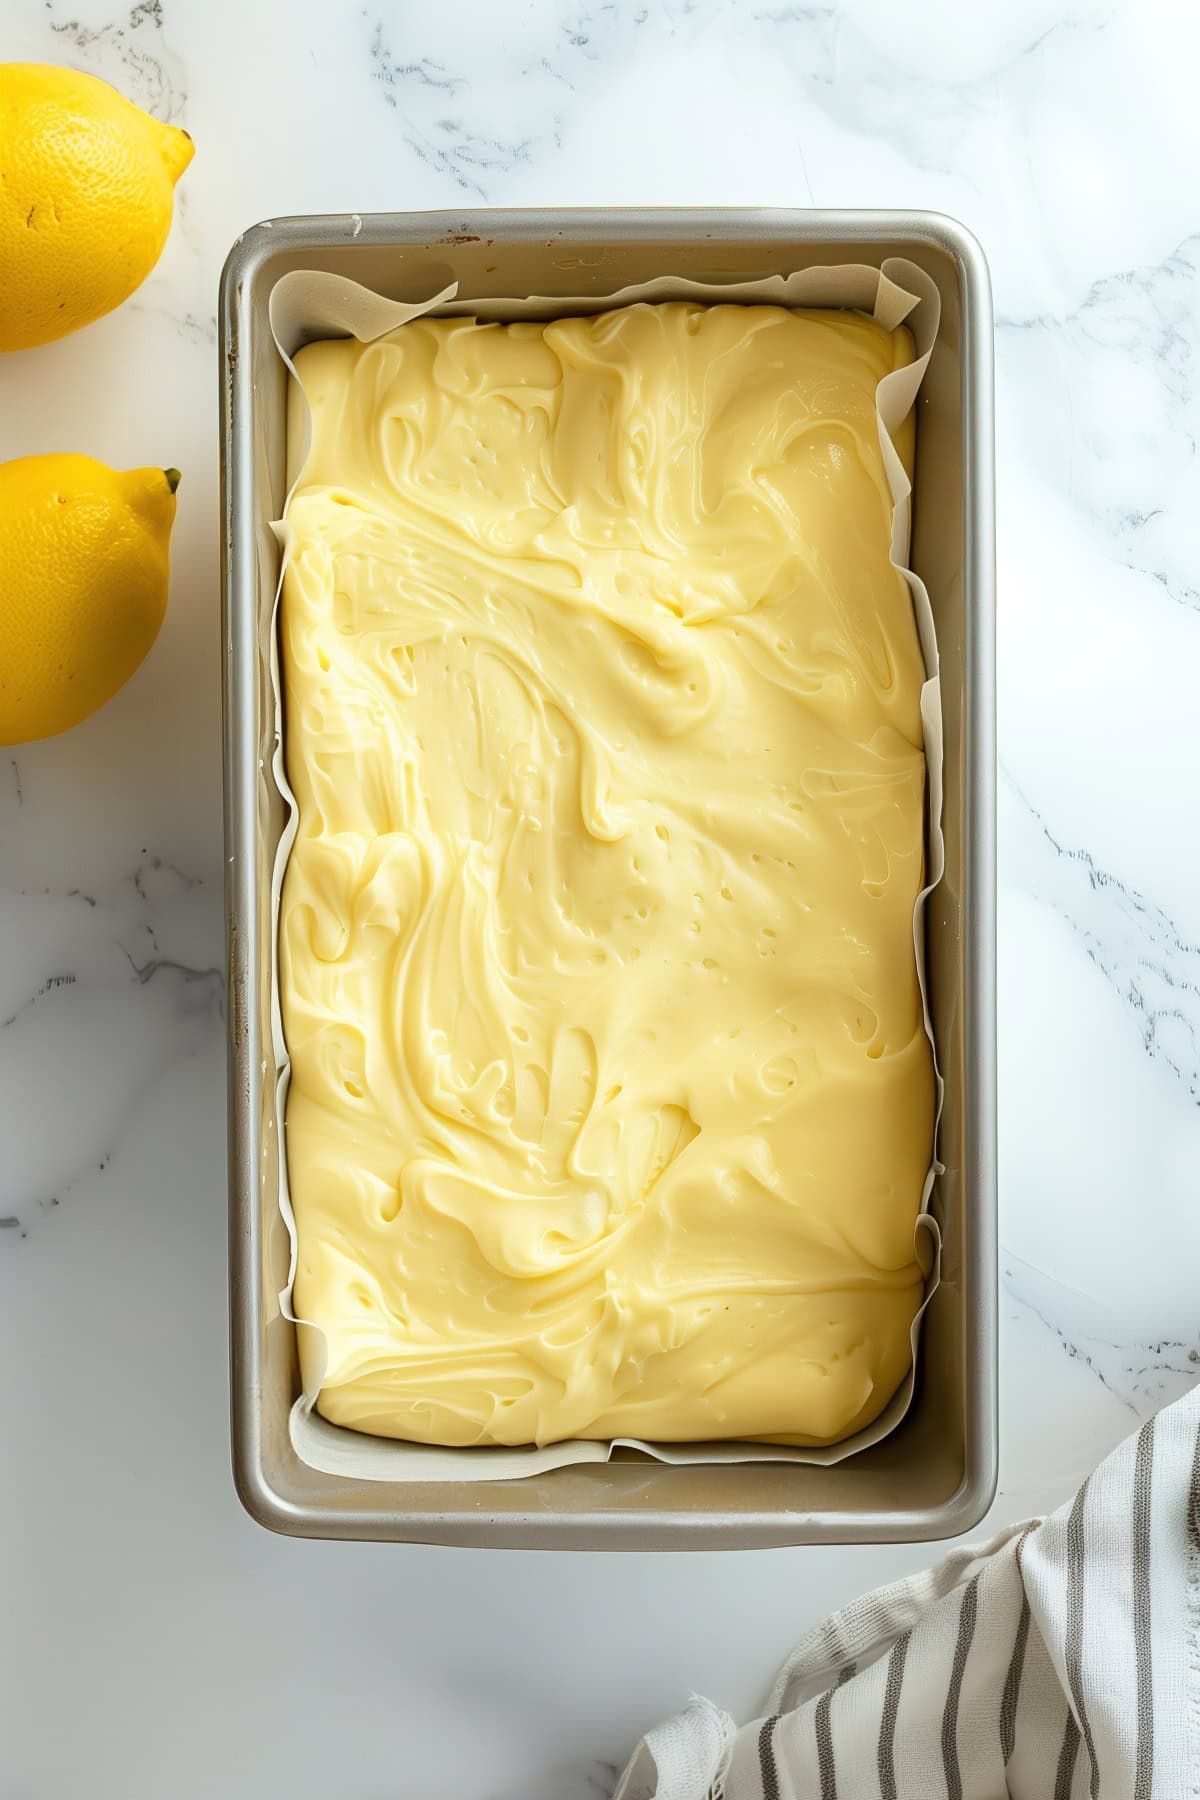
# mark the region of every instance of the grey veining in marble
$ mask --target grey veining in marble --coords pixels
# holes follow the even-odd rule
[[[168,621],[148,664],[112,705],[66,739],[0,753],[0,1423],[11,1480],[0,1484],[0,1591],[17,1631],[0,1634],[0,1792],[46,1800],[85,1790],[100,1800],[321,1799],[598,1800],[638,1735],[697,1690],[749,1712],[786,1649],[832,1605],[928,1560],[922,1547],[677,1558],[496,1555],[276,1541],[249,1524],[232,1493],[227,1453],[215,304],[222,257],[246,224],[290,212],[598,203],[916,206],[957,214],[984,242],[996,291],[1000,556],[1002,1474],[992,1523],[1053,1507],[1131,1423],[1200,1375],[1200,835],[1195,828],[1200,556],[1194,522],[1200,411],[1200,119],[1193,92],[1200,23],[1173,0],[1012,0],[1004,8],[859,0],[793,5],[751,0],[533,0],[517,8],[413,1],[11,0],[4,54],[89,69],[192,133],[198,146],[162,263],[121,311],[61,344],[0,360],[0,455],[64,448],[183,469]]]

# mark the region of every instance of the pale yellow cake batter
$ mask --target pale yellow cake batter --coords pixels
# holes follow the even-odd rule
[[[932,1142],[933,1078],[914,965],[913,912],[923,868],[922,666],[908,588],[888,562],[890,500],[876,436],[875,384],[913,356],[911,340],[856,315],[669,303],[547,325],[422,320],[373,345],[315,343],[296,359],[312,416],[313,444],[289,512],[293,540],[282,611],[287,763],[301,818],[283,889],[282,1010],[292,1065],[286,1139],[298,1237],[295,1310],[322,1330],[327,1352],[318,1410],[335,1424],[427,1442],[463,1445],[631,1435],[650,1440],[777,1436],[832,1442],[874,1418],[905,1375],[921,1285],[913,1234]],[[300,1332],[306,1381],[321,1378],[320,1339]]]

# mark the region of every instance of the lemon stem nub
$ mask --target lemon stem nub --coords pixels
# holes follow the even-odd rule
[[[169,488],[172,494],[176,492],[181,480],[181,473],[178,469],[172,468],[168,468],[164,472]]]

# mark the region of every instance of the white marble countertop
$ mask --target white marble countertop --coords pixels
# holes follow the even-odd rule
[[[0,362],[0,456],[63,448],[183,468],[169,619],[149,662],[113,705],[65,739],[0,755],[0,1323],[5,1480],[0,1483],[0,1787],[21,1799],[305,1800],[579,1800],[603,1795],[637,1735],[696,1690],[748,1712],[790,1643],[829,1606],[930,1559],[920,1546],[676,1556],[546,1556],[283,1541],[251,1524],[234,1499],[227,1454],[215,297],[220,262],[239,229],[263,215],[486,204],[733,203],[928,207],[955,214],[978,234],[992,263],[998,316],[1000,572],[1002,1468],[992,1524],[1053,1506],[1138,1417],[1200,1373],[1200,870],[1195,795],[1200,606],[1195,490],[1200,414],[1200,128],[1193,87],[1200,28],[1174,0],[1020,0],[985,9],[939,0],[792,5],[756,0],[530,0],[511,6],[284,0],[10,0],[3,54],[68,62],[105,76],[197,139],[167,253],[144,289],[115,315],[60,344]]]

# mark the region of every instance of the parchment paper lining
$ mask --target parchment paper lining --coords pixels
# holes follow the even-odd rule
[[[600,312],[641,300],[686,299],[861,309],[889,329],[906,322],[913,334],[918,360],[882,379],[877,390],[877,420],[884,464],[893,499],[891,559],[910,587],[926,672],[921,698],[927,765],[926,804],[927,884],[917,899],[912,932],[927,1034],[934,1049],[937,1124],[941,1116],[944,1087],[938,1066],[928,1002],[923,924],[926,901],[945,871],[942,827],[943,743],[939,666],[931,606],[923,582],[907,565],[912,491],[892,436],[914,405],[940,323],[940,298],[933,280],[906,259],[889,258],[878,268],[853,264],[832,265],[751,282],[710,285],[666,276],[603,296],[459,301],[452,285],[419,304],[401,304],[326,271],[298,270],[281,277],[270,294],[269,317],[277,349],[296,381],[292,356],[307,341],[350,336],[370,343],[426,313],[499,319],[546,318]],[[320,1385],[299,1395],[288,1425],[294,1451],[310,1468],[330,1475],[401,1482],[515,1479],[567,1465],[608,1461],[617,1448],[642,1452],[664,1463],[798,1462],[828,1467],[887,1437],[905,1416],[913,1395],[921,1320],[940,1278],[940,1230],[929,1208],[939,1164],[935,1149],[916,1226],[916,1252],[927,1273],[923,1301],[911,1328],[912,1367],[895,1395],[872,1425],[831,1447],[809,1448],[738,1442],[656,1444],[630,1439],[569,1441],[542,1447],[438,1447],[379,1438],[327,1423],[313,1408]],[[288,813],[272,872],[271,1022],[277,1071],[276,1113],[279,1153],[279,1204],[292,1246],[287,1284],[279,1296],[281,1312],[301,1330],[318,1330],[295,1316],[291,1302],[298,1243],[288,1187],[285,1116],[290,1069],[280,1003],[278,928],[283,875],[297,829],[299,812],[285,773],[277,616],[289,548],[289,496],[275,529],[282,555],[268,643],[275,735],[271,772]],[[287,444],[292,492],[308,449],[307,417],[301,442]]]

